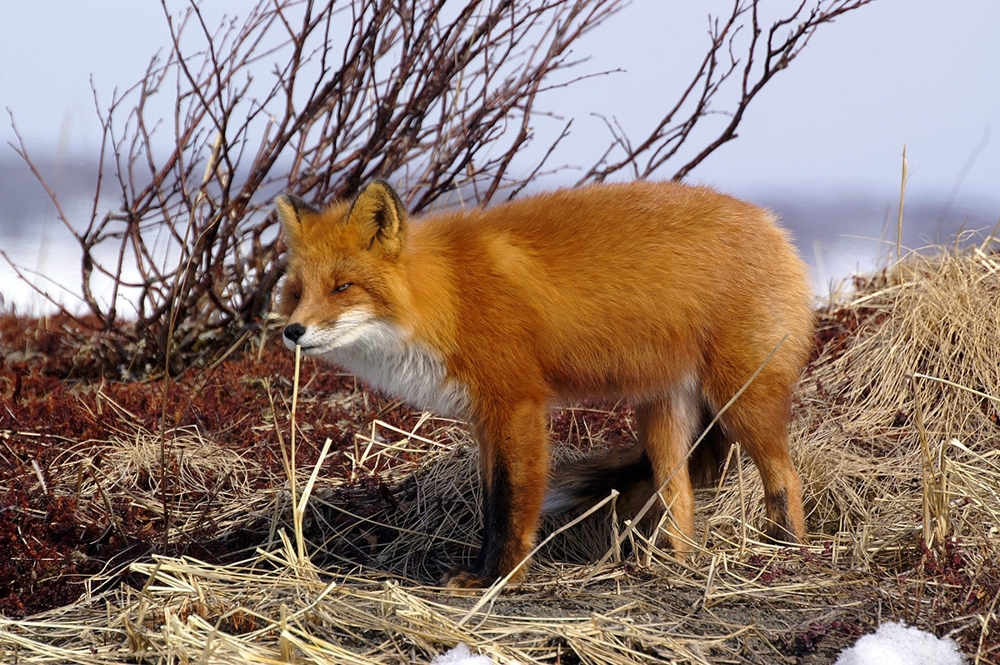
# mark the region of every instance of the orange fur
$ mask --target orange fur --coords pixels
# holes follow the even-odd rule
[[[704,414],[718,412],[788,333],[786,342],[720,422],[725,437],[741,441],[764,480],[769,533],[784,539],[801,539],[804,531],[800,482],[789,457],[786,434],[791,394],[811,344],[813,322],[805,270],[784,233],[766,211],[709,189],[670,183],[603,185],[549,193],[482,210],[436,214],[410,224],[399,198],[386,183],[375,181],[363,189],[354,202],[316,211],[287,196],[276,202],[289,248],[288,272],[279,307],[287,317],[286,344],[323,357],[419,407],[438,410],[469,421],[479,442],[485,495],[483,545],[473,570],[453,572],[446,580],[453,587],[479,586],[509,572],[532,548],[549,475],[545,419],[549,404],[582,398],[625,397],[636,402],[642,457],[656,488],[675,472],[662,494],[674,520],[667,532],[675,549],[684,552],[692,535],[694,495],[684,456],[701,429]],[[579,494],[572,478],[556,478],[556,490]]]

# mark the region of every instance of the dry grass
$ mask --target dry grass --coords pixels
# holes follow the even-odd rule
[[[794,450],[806,488],[810,547],[792,550],[760,544],[761,492],[756,471],[736,455],[723,485],[699,496],[700,546],[692,559],[679,564],[634,532],[621,539],[612,521],[602,517],[569,527],[539,552],[526,585],[461,597],[428,585],[441,571],[472,553],[477,538],[476,450],[457,423],[425,417],[409,432],[376,420],[343,456],[352,473],[338,485],[308,469],[289,470],[296,482],[266,477],[253,461],[214,447],[205,432],[173,432],[174,445],[183,448],[174,521],[181,535],[204,520],[204,501],[184,501],[184,492],[211,496],[220,534],[248,520],[268,520],[274,536],[239,563],[211,566],[191,558],[159,558],[131,566],[142,587],[120,586],[86,596],[74,605],[21,621],[0,620],[0,660],[23,663],[229,663],[423,663],[461,641],[500,662],[621,663],[822,662],[878,620],[900,619],[957,639],[974,662],[998,662],[997,541],[1000,528],[1000,265],[990,240],[977,246],[910,255],[888,270],[862,281],[820,316],[820,352],[802,381],[791,431]],[[100,474],[79,471],[88,462],[68,450],[60,468],[67,477],[91,478],[78,490],[99,507],[101,493],[157,504],[155,436],[135,430],[110,441]],[[398,481],[386,489],[387,468]]]
[[[875,553],[881,553],[908,536],[919,536],[928,548],[939,547],[950,535],[986,541],[995,536],[1000,517],[997,489],[1000,485],[1000,300],[1000,262],[985,243],[965,252],[949,251],[930,256],[912,255],[887,273],[865,282],[846,307],[833,311],[831,325],[858,325],[846,339],[834,339],[815,363],[803,386],[801,416],[795,423],[806,439],[799,462],[814,501],[812,521],[831,534],[846,533],[857,539],[856,563],[867,566]]]

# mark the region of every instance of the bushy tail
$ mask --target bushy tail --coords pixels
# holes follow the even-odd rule
[[[612,451],[594,458],[570,461],[556,467],[543,506],[545,515],[556,515],[583,510],[608,496],[613,488],[620,493],[616,503],[616,510],[620,516],[628,517],[637,513],[656,489],[651,464],[646,451],[640,443],[627,449]],[[719,426],[712,428],[687,459],[692,483],[696,487],[706,487],[718,482],[731,445]],[[708,425],[710,419],[706,418],[704,424]]]

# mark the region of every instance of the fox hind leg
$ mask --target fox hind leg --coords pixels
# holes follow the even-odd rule
[[[694,528],[694,493],[687,460],[687,453],[692,442],[698,433],[702,413],[700,395],[692,382],[687,382],[669,391],[667,396],[637,404],[636,415],[639,438],[647,453],[653,472],[653,483],[656,488],[664,487],[660,495],[671,514],[666,529],[672,547],[676,555],[682,557],[691,550]]]
[[[719,419],[732,439],[739,441],[750,456],[762,478],[766,515],[765,532],[775,542],[802,542],[805,533],[801,481],[791,459],[787,439],[787,425],[789,420],[792,381],[777,380],[762,373]]]

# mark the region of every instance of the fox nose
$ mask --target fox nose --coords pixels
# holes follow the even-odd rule
[[[285,338],[293,343],[298,343],[298,340],[306,333],[306,328],[302,324],[294,323],[285,327],[283,333]]]

